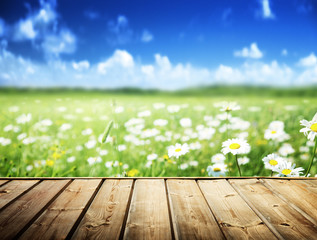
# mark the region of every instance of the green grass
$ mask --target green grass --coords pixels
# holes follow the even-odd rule
[[[264,132],[271,121],[278,120],[283,121],[285,125],[285,132],[291,136],[286,142],[291,144],[296,152],[286,157],[298,166],[307,169],[309,162],[303,159],[312,153],[303,153],[298,149],[302,146],[306,146],[307,138],[298,131],[302,128],[298,122],[302,119],[311,120],[316,112],[317,98],[313,98],[307,89],[305,97],[298,97],[299,90],[294,94],[294,90],[257,89],[247,95],[248,90],[241,90],[236,93],[231,89],[225,97],[225,88],[215,90],[201,89],[174,93],[153,91],[149,92],[123,91],[114,92],[71,90],[57,91],[21,90],[11,89],[1,90],[0,97],[0,137],[11,139],[11,143],[5,146],[0,145],[0,176],[112,176],[123,175],[125,171],[130,176],[207,176],[206,169],[211,163],[210,159],[215,154],[221,152],[222,142],[239,134],[242,130],[234,130],[227,132],[218,132],[225,122],[221,120],[221,125],[215,128],[216,132],[210,140],[190,139],[187,143],[199,142],[202,149],[192,150],[177,161],[173,158],[168,160],[163,156],[167,154],[167,147],[181,141],[180,139],[174,139],[174,135],[185,136],[184,129],[179,122],[181,118],[191,118],[193,133],[198,125],[207,126],[203,116],[214,116],[221,113],[213,104],[222,101],[234,101],[241,105],[241,110],[232,112],[233,117],[238,117],[250,123],[250,127],[242,132],[248,132],[247,140],[251,147],[251,152],[246,155],[251,161],[247,164],[241,166],[242,174],[246,176],[268,176],[271,172],[265,169],[261,159],[268,154],[277,151],[283,143],[276,143],[264,139]],[[147,144],[139,146],[125,140],[125,136],[130,135],[124,124],[131,118],[138,118],[138,113],[146,110],[151,111],[151,116],[143,117],[145,121],[145,129],[157,128],[162,136],[171,131],[172,137],[170,141],[162,142],[155,141],[154,137],[142,139],[136,134],[137,139],[146,140]],[[97,141],[95,147],[89,149],[84,145],[90,140],[97,140],[111,120],[115,122],[110,134],[112,142],[102,144]],[[153,109],[153,103],[159,103],[167,105],[184,105],[179,112],[173,114],[168,112],[166,108],[160,109]],[[238,173],[233,156],[228,155],[227,165],[229,164],[231,176],[237,176]],[[15,119],[24,113],[32,113],[32,120],[24,124],[18,124]],[[26,133],[28,137],[34,137],[36,142],[25,144],[16,138],[22,133]],[[39,129],[36,123],[44,119],[50,119],[53,124],[45,129]],[[158,154],[158,159],[153,161],[152,166],[146,168],[147,156],[153,153]],[[153,122],[157,119],[168,119],[168,124],[163,127],[154,127]],[[183,170],[177,168],[180,164],[192,162],[197,161],[199,166],[190,166]],[[101,162],[89,165],[87,158],[101,156]],[[3,130],[11,124],[20,128],[18,132]],[[71,130],[61,131],[60,127],[66,123],[72,124]],[[82,131],[88,128],[92,129],[93,133],[88,135],[82,135]],[[124,106],[123,113],[115,113],[114,109],[119,106]],[[117,145],[126,145],[126,150],[118,152]],[[13,106],[18,106],[20,111],[14,112],[8,111]],[[249,111],[249,107],[260,107],[258,112]],[[316,163],[311,170],[312,176],[317,173]],[[107,155],[100,156],[99,149],[108,151]],[[66,161],[71,157],[75,157],[76,161],[70,162]],[[118,163],[109,168],[110,161]],[[61,107],[66,108],[64,112],[58,111]],[[77,151],[78,146],[82,147],[83,151]],[[279,90],[284,93],[278,95]]]

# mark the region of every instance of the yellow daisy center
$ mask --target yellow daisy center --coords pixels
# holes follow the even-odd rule
[[[221,170],[221,169],[216,167],[216,168],[213,169],[215,173],[216,172],[220,172]]]
[[[275,160],[273,159],[269,161],[269,164],[274,166],[278,164],[279,163]]]
[[[276,134],[276,131],[274,130],[270,132],[272,133],[270,134]]]
[[[317,132],[317,123],[313,123],[315,124],[312,124],[310,128],[311,128],[312,131]]]
[[[282,169],[282,174],[287,175],[291,173],[291,170],[289,169],[284,169],[283,171]]]
[[[233,144],[230,144],[229,148],[232,149],[239,149],[240,148],[240,144],[236,143],[231,143]]]
[[[180,152],[181,150],[181,148],[177,148],[176,150],[175,148],[175,152]]]

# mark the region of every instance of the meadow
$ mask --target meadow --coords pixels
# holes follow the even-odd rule
[[[300,125],[300,120],[305,119],[311,121],[316,112],[317,98],[310,96],[295,96],[291,93],[281,96],[261,94],[233,94],[229,95],[217,94],[186,94],[129,92],[75,91],[68,92],[22,91],[1,91],[0,96],[0,177],[30,176],[34,177],[89,176],[101,177],[116,176],[148,176],[152,177],[165,176],[238,176],[238,170],[235,160],[235,155],[222,153],[222,145],[226,140],[236,138],[245,140],[251,148],[244,154],[238,155],[242,176],[269,176],[278,174],[266,168],[262,159],[271,153],[275,153],[285,160],[307,170],[315,142],[310,140],[299,131],[304,127]],[[178,158],[169,153],[169,147],[178,143],[187,150]],[[113,120],[113,126],[105,142],[101,142],[106,126]],[[277,132],[271,129],[274,123],[282,133],[278,138],[271,137]],[[314,164],[310,172],[312,177],[317,173],[316,164]],[[174,148],[176,152],[181,150]]]

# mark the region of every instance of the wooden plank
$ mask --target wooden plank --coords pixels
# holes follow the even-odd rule
[[[267,188],[262,184],[260,180],[250,179],[246,180],[229,180],[229,181],[239,193],[247,201],[250,206],[260,212],[265,219],[276,229],[283,238],[288,239],[317,239],[317,227],[303,216],[292,208],[284,201],[275,195]]]
[[[71,239],[118,239],[120,235],[121,229],[123,224],[126,211],[133,182],[130,178],[129,180],[107,180],[104,182],[96,196],[73,235]]]
[[[10,202],[20,195],[26,191],[35,184],[39,182],[39,180],[13,180],[15,181],[11,181],[0,188],[0,210]]]
[[[32,240],[41,239],[65,239],[68,234],[72,228],[74,224],[80,215],[101,181],[100,179],[90,180],[74,180],[59,196],[41,215],[27,230],[19,239],[34,239]]]
[[[317,194],[317,180],[291,180],[292,184],[293,184],[301,188],[301,189],[308,190],[310,192]]]
[[[264,182],[264,185],[274,192],[278,194],[279,197],[286,201],[290,204],[294,204],[291,206],[297,210],[316,225],[317,225],[317,194],[304,188],[299,187],[288,180],[274,180],[266,179],[264,180],[260,180]]]
[[[199,180],[198,182],[203,194],[207,201],[209,206],[214,214],[227,239],[277,239],[267,226],[263,222],[253,211],[226,180],[216,180],[212,181],[204,180]]]
[[[14,238],[42,209],[44,207],[48,204],[51,200],[70,180],[48,180],[42,182],[31,190],[19,198],[1,212],[0,217],[0,230],[1,240],[10,239]]]
[[[10,180],[0,180],[0,186],[1,186],[8,182]]]
[[[168,206],[166,193],[165,184],[164,180],[136,180],[132,198],[129,211],[126,227],[123,239],[172,239],[171,225],[170,224]]]
[[[175,237],[177,239],[224,239],[224,236],[217,223],[204,198],[199,188],[194,180],[167,180],[167,184],[168,194],[170,204],[172,220]]]

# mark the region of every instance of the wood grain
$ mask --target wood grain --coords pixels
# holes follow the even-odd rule
[[[269,187],[272,191],[276,192],[282,199],[288,202],[288,204],[293,204],[295,208],[298,208],[301,213],[309,215],[306,217],[310,220],[317,226],[317,194],[304,188],[298,187],[297,185],[293,184],[288,180],[274,180],[266,179],[262,181],[266,184],[264,185]]]
[[[169,216],[167,199],[166,194],[165,184],[164,180],[136,180],[133,194],[131,202],[125,231],[124,235],[124,239],[172,239],[172,234],[170,224]]]
[[[26,191],[35,184],[39,182],[39,180],[13,180],[15,181],[11,181],[0,188],[0,209],[2,208],[13,200],[20,195]]]
[[[0,180],[0,186],[4,185],[6,183],[10,181],[8,180]]]
[[[292,184],[293,184],[301,188],[302,189],[306,190],[315,194],[317,194],[317,180],[304,180],[306,181],[300,180],[290,180]]]
[[[228,180],[232,185],[249,203],[252,208],[256,208],[270,223],[280,234],[283,238],[288,239],[317,239],[317,227],[298,212],[292,208],[284,201],[275,195],[267,188],[262,184],[260,180],[252,179],[247,180]]]
[[[199,188],[194,180],[167,180],[167,184],[168,194],[171,210],[172,219],[175,236],[176,239],[224,239],[224,236],[217,223],[204,198]]]
[[[198,183],[207,201],[209,206],[214,214],[216,219],[221,227],[227,239],[277,239],[271,231],[246,203],[226,180],[217,180],[211,181],[203,180],[199,180]]]
[[[96,179],[94,180],[74,180],[59,196],[41,215],[27,230],[21,237],[20,239],[34,239],[32,240],[41,239],[65,239],[67,235],[70,231],[79,216],[83,210],[98,186],[101,180]]]
[[[133,182],[133,180],[106,180],[103,184],[100,189],[72,237],[72,239],[117,239],[119,238],[127,207],[130,194]]]
[[[70,182],[70,180],[45,180],[21,197],[19,198],[1,212],[0,217],[0,232],[1,240],[10,239],[14,238],[24,226],[26,226],[42,209],[66,184]]]

